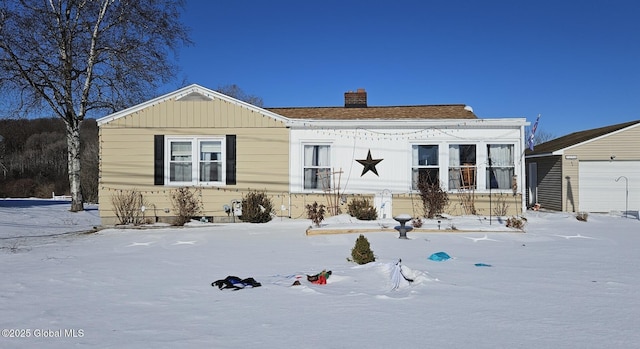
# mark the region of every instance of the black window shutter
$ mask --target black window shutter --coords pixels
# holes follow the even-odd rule
[[[164,135],[154,135],[154,185],[164,185]]]
[[[226,185],[236,185],[236,135],[226,135]]]

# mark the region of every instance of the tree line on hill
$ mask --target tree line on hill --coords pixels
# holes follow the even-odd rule
[[[50,198],[53,192],[57,195],[70,195],[70,182],[68,170],[68,154],[65,123],[61,118],[40,118],[32,119],[21,118],[17,119],[0,119],[0,198],[23,198],[27,197]],[[98,175],[99,169],[98,127],[95,119],[86,118],[80,123],[80,153],[81,169],[80,178],[83,202],[98,203]],[[257,106],[263,106],[263,101],[261,97],[247,93],[235,84],[217,86],[217,91]]]
[[[68,169],[68,154],[65,124],[61,118],[38,118],[36,119],[0,119],[0,197],[5,198],[9,197],[18,198],[30,197],[49,198],[53,195],[70,195],[70,185]],[[99,158],[98,137],[98,127],[95,119],[84,119],[80,126],[81,147],[80,156],[82,164],[80,178],[82,195],[84,202],[97,203],[98,197],[98,162]]]

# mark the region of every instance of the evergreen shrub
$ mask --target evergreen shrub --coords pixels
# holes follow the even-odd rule
[[[265,223],[271,221],[274,210],[272,201],[266,194],[265,192],[257,191],[252,191],[242,198],[242,214],[239,218],[243,221],[253,223]]]
[[[371,250],[369,241],[364,235],[360,234],[355,243],[355,245],[351,252],[352,261],[360,265],[375,261],[374,252]]]
[[[378,215],[377,211],[370,202],[368,198],[354,198],[348,205],[348,214],[360,220],[376,220]]]

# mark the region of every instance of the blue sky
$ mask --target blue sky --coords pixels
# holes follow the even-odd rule
[[[428,0],[420,1],[336,0],[208,1],[188,0],[183,19],[192,30],[194,45],[180,50],[179,82],[194,83],[214,89],[222,85],[238,84],[246,93],[262,97],[266,107],[307,106],[342,106],[345,91],[366,88],[369,106],[441,104],[467,104],[481,118],[524,117],[533,122],[538,114],[542,115],[538,130],[557,136],[577,131],[640,119],[640,2],[615,0],[607,1],[489,1]]]

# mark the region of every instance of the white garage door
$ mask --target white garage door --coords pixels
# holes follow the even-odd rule
[[[637,212],[640,208],[640,161],[596,161],[582,162],[579,162],[579,206],[581,211],[596,212],[625,211],[628,205],[628,210]],[[628,204],[627,203],[627,193],[626,187],[628,186]]]

